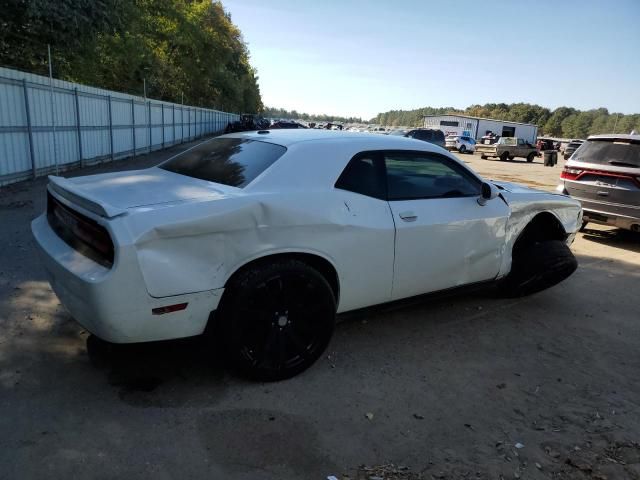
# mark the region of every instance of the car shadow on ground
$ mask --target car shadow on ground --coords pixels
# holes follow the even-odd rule
[[[640,253],[640,233],[622,229],[610,229],[606,230],[598,229],[590,229],[588,225],[583,232],[583,239],[612,247],[628,250],[636,253]]]
[[[225,367],[222,356],[215,351],[210,340],[204,336],[156,342],[129,344],[114,344],[106,342],[90,334],[86,341],[87,354],[93,367],[104,373],[109,384],[118,389],[118,395],[122,401],[131,405],[143,407],[154,406],[153,392],[161,386],[209,382],[221,383],[225,372]]]

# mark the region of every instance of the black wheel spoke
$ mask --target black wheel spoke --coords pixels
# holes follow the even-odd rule
[[[309,352],[308,347],[305,343],[292,328],[286,329],[286,334],[287,338],[293,346],[296,353],[306,359],[309,357]]]
[[[277,361],[275,365],[278,370],[285,367],[287,359],[286,354],[286,349],[285,338],[281,330],[280,332],[277,333]]]

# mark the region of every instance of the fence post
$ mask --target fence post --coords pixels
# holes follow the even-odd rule
[[[136,156],[136,131],[135,110],[135,101],[132,97],[131,102],[131,107],[132,129],[132,137],[133,155],[134,160]]]
[[[172,128],[173,132],[172,139],[172,144],[175,144],[176,142],[176,138],[175,119],[175,104],[172,104]]]
[[[188,135],[189,141],[191,138],[191,110],[192,109],[188,108],[189,115],[188,120]]]
[[[84,167],[83,151],[82,146],[81,127],[81,123],[79,105],[79,98],[78,89],[77,86],[74,90],[75,107],[76,119],[76,128],[78,140],[78,151],[79,157],[80,167]]]
[[[152,144],[152,137],[151,116],[151,101],[148,101],[148,126],[149,146],[149,152],[151,152]]]
[[[28,96],[28,92],[27,81],[23,77],[23,87],[25,108],[27,127],[29,146],[29,150],[32,170],[32,174],[33,178],[36,178],[36,166],[34,153],[33,142],[32,128],[30,114],[30,109]]]
[[[114,161],[114,150],[113,133],[112,110],[111,94],[107,97],[108,103],[109,126],[110,144],[110,153],[111,161]]]
[[[164,107],[164,103],[161,104],[162,120],[162,148],[166,147],[165,146],[165,120]]]

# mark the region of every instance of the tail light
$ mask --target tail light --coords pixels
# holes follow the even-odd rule
[[[616,173],[593,169],[583,169],[568,167],[565,166],[560,175],[561,179],[572,180],[578,180],[585,175],[590,174],[606,177],[626,179],[632,180],[640,187],[640,177],[622,173]]]
[[[114,245],[108,232],[102,225],[61,203],[48,192],[47,199],[47,217],[49,225],[63,241],[83,255],[108,268],[113,267],[114,257]]]
[[[564,179],[571,180],[575,180],[579,178],[584,171],[585,170],[575,168],[567,167],[565,166],[562,172],[561,173],[561,178]]]

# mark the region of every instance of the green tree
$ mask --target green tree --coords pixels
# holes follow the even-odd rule
[[[259,112],[262,108],[257,74],[250,64],[248,51],[239,31],[219,1],[191,0],[63,0],[54,2],[43,0],[0,0],[0,50],[3,54],[3,63],[32,71],[45,62],[47,42],[53,46],[55,75],[59,78],[141,95],[146,79],[148,96],[178,103],[184,94],[185,103],[239,112]]]

